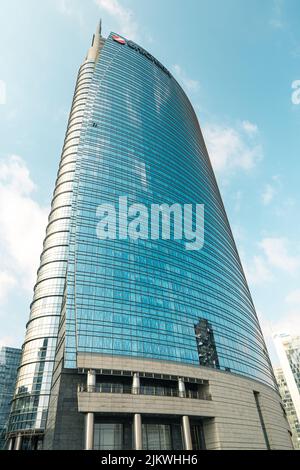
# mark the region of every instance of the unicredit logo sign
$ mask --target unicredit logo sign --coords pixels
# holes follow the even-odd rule
[[[123,45],[128,44],[126,45],[132,49],[133,49],[141,54],[154,63],[169,76],[171,77],[171,75],[169,71],[156,59],[148,52],[140,46],[135,43],[132,41],[127,41],[123,38],[118,35],[114,34],[111,36],[113,40]]]
[[[126,44],[125,38],[124,40],[122,37],[121,37],[117,35],[112,35],[112,39],[117,42],[121,44]]]

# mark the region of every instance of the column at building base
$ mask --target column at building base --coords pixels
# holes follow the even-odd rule
[[[134,435],[134,449],[137,450],[142,450],[142,425],[141,414],[135,414],[134,417],[133,421]]]
[[[21,434],[18,434],[15,441],[14,450],[21,450],[22,442],[22,438]]]
[[[85,450],[93,450],[94,442],[94,413],[87,413],[85,417]]]
[[[7,448],[7,450],[13,450],[13,440],[11,437],[8,441]]]
[[[182,416],[182,424],[183,434],[184,446],[185,450],[192,450],[192,442],[190,426],[189,416]]]

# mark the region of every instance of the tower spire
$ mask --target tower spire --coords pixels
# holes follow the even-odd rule
[[[86,60],[95,60],[96,62],[99,53],[101,42],[101,38],[102,38],[101,34],[102,28],[102,19],[100,19],[100,20],[97,24],[96,30],[94,35],[93,36],[92,44],[88,51],[87,55]]]
[[[98,37],[96,36],[101,37],[102,27],[102,20],[100,17],[99,23],[98,21],[96,29],[95,34],[94,36],[96,37]]]

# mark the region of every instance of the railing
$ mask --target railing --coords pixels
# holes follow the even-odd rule
[[[196,391],[188,390],[184,392],[180,392],[176,389],[150,386],[141,386],[138,388],[133,387],[129,385],[121,384],[98,384],[95,386],[88,386],[84,384],[80,384],[78,387],[78,392],[103,393],[133,394],[158,396],[188,398],[193,399],[206,400],[211,401],[212,399],[211,395],[207,393]]]

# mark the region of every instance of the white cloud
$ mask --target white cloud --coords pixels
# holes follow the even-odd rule
[[[296,289],[288,293],[288,294],[285,299],[288,304],[297,305],[300,307],[300,289]]]
[[[83,27],[85,20],[83,12],[81,6],[82,8],[82,2],[77,0],[56,0],[56,2],[58,10],[61,14],[71,18],[77,20],[80,26]]]
[[[272,274],[264,258],[260,256],[254,256],[251,264],[247,263],[244,263],[245,270],[245,274],[248,282],[252,285],[258,285],[272,280],[273,278]]]
[[[6,104],[6,82],[4,80],[0,80],[0,105],[2,105]]]
[[[258,129],[257,125],[250,122],[250,121],[244,120],[246,121],[242,121],[242,127],[246,133],[250,135],[254,135],[257,134],[258,130]]]
[[[208,124],[203,127],[203,132],[208,149],[209,154],[214,168],[217,172],[229,172],[238,168],[247,171],[253,168],[263,157],[263,153],[261,145],[257,142],[250,141],[248,135],[245,136],[235,128],[216,124]]]
[[[104,10],[115,19],[115,20],[119,29],[117,32],[121,34],[130,39],[135,40],[138,34],[138,24],[134,17],[133,11],[125,7],[117,0],[95,0],[96,4],[100,7],[100,9]]]
[[[57,0],[57,3],[59,11],[63,14],[70,16],[73,12],[72,6],[71,5],[70,0]]]
[[[23,288],[32,290],[35,281],[39,258],[42,247],[42,241],[45,231],[49,209],[41,207],[32,197],[32,193],[35,189],[35,185],[31,179],[28,169],[24,161],[19,156],[10,156],[0,162],[0,254],[5,272],[17,281],[19,286]]]
[[[287,239],[283,238],[269,237],[261,240],[258,244],[258,246],[261,250],[261,252],[250,260],[246,258],[244,253],[240,249],[240,255],[242,259],[246,277],[249,284],[256,286],[275,280],[275,268],[289,274],[294,274],[300,267],[300,257],[297,253],[293,255],[288,252],[289,244]],[[300,289],[292,292],[286,297],[286,302],[295,306],[299,307],[299,315],[300,313]]]
[[[271,26],[275,29],[282,29],[284,28],[284,24],[282,20],[279,18],[273,17],[275,18],[271,18],[270,23]]]
[[[269,322],[269,336],[272,337],[276,334],[285,333],[293,335],[297,335],[300,334],[300,289],[295,289],[287,294],[285,301],[288,306],[286,310],[284,308],[282,313],[278,319],[272,321],[272,323]]]
[[[280,318],[274,319],[272,314],[271,316],[269,312],[268,318],[261,310],[257,310],[257,312],[260,324],[271,359],[273,366],[279,366],[279,361],[275,347],[274,342],[274,335],[276,334],[285,333],[289,334],[294,335],[300,334],[300,311],[291,311],[281,314]]]
[[[272,13],[271,18],[269,22],[272,28],[277,29],[284,29],[285,27],[285,23],[283,17],[283,0],[273,0]]]
[[[4,336],[0,337],[0,347],[6,346],[7,347],[14,347],[19,348],[20,346],[20,344],[18,342],[16,337],[12,336]]]
[[[15,155],[13,155],[9,157],[9,159],[0,161],[0,184],[2,188],[5,188],[13,193],[27,195],[35,189],[35,185],[30,178],[29,171],[22,159]]]
[[[283,238],[264,238],[259,245],[263,250],[266,257],[270,265],[277,268],[281,269],[286,272],[294,273],[300,265],[300,258],[297,254],[292,255],[288,253],[288,241]]]
[[[195,92],[199,90],[199,82],[196,80],[190,78],[182,68],[180,65],[176,64],[172,67],[175,76],[177,77],[178,81],[182,84],[183,88],[187,90],[189,92]]]
[[[267,183],[264,187],[261,196],[261,198],[263,205],[269,205],[282,187],[281,179],[280,175],[274,175],[273,174],[271,183]],[[288,199],[284,200],[286,201],[281,201],[285,206],[288,205]],[[278,207],[277,206],[276,211],[277,212],[278,211]]]
[[[4,271],[0,271],[0,301],[3,301],[6,297],[9,292],[16,283],[16,279],[8,272]]]
[[[264,205],[268,205],[273,199],[276,192],[274,186],[270,185],[271,184],[266,184],[262,194],[262,201]]]
[[[295,309],[288,311],[284,314],[283,314],[279,320],[273,322],[272,327],[273,334],[285,333],[293,335],[297,335],[300,334],[300,308],[296,309]]]

